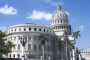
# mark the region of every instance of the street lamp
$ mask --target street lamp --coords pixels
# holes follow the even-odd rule
[[[22,45],[22,60],[24,60],[24,56],[25,58],[24,53],[24,47],[27,41],[27,37],[25,36],[21,37],[20,36],[20,41]]]
[[[49,55],[48,60],[51,60],[51,57]]]
[[[42,56],[41,55],[40,60],[42,60]]]

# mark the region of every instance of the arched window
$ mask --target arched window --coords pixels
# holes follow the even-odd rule
[[[59,25],[58,28],[59,30]]]
[[[31,28],[29,28],[29,31],[31,31]]]
[[[65,26],[62,27],[65,29]]]
[[[34,28],[34,31],[36,31],[36,28]]]
[[[24,31],[26,31],[26,28],[24,28]]]
[[[65,24],[65,19],[64,22]]]
[[[63,25],[62,28],[63,30]]]
[[[20,50],[20,44],[18,44],[18,50]]]
[[[56,28],[57,30],[57,25]]]
[[[61,22],[62,24],[62,19]]]
[[[61,30],[61,25],[60,28]]]
[[[54,24],[54,21],[53,22]]]
[[[15,58],[15,54],[13,54],[13,58]]]
[[[20,54],[17,54],[17,57],[20,58]]]
[[[56,21],[55,22],[56,24]]]
[[[16,29],[15,30],[16,32]]]
[[[45,28],[44,31],[45,33]]]
[[[19,28],[19,31],[21,31],[21,28]]]
[[[58,22],[59,24],[59,19]]]
[[[11,55],[10,53],[10,57],[11,59]]]
[[[14,42],[16,39],[16,37],[14,37]]]
[[[48,30],[47,31],[48,33]]]
[[[41,28],[39,28],[39,31],[41,31]]]
[[[13,33],[13,28],[12,31]]]

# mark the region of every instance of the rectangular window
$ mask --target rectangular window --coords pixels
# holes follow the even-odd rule
[[[41,45],[39,45],[39,50],[41,50]]]
[[[49,45],[47,45],[47,49],[49,52]]]
[[[37,50],[36,45],[35,43],[34,46],[34,50]]]
[[[31,36],[28,36],[28,40],[31,40]]]
[[[34,36],[34,40],[37,40],[37,36]]]
[[[28,48],[30,51],[31,48],[31,44],[28,44]]]
[[[20,44],[18,44],[18,50],[20,50]]]

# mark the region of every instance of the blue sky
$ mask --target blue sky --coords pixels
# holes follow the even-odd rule
[[[79,49],[83,49],[90,48],[90,31],[89,33],[90,27],[90,23],[89,25],[90,21],[90,1],[88,0],[0,0],[0,29],[5,30],[10,26],[17,24],[30,23],[34,23],[42,25],[49,26],[50,24],[50,19],[52,14],[55,10],[56,8],[56,4],[59,3],[61,4],[63,10],[67,13],[69,21],[72,26],[72,30],[75,31],[77,31],[79,29],[81,32],[80,31],[81,37],[76,40],[76,44]]]

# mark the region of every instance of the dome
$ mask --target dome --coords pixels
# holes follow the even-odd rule
[[[67,14],[63,11],[62,10],[60,4],[58,4],[56,10],[52,15],[52,19],[62,18],[66,18],[67,20]]]

